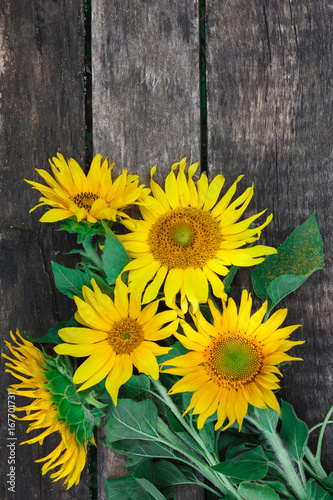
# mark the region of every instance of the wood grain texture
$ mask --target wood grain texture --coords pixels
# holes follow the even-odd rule
[[[0,54],[1,100],[0,119],[0,184],[1,202],[0,225],[0,302],[1,352],[8,352],[2,340],[9,340],[9,330],[21,329],[22,334],[26,329],[32,336],[40,337],[59,320],[66,320],[72,315],[73,303],[55,291],[50,261],[54,260],[66,264],[59,252],[68,250],[69,244],[63,233],[55,233],[54,225],[40,224],[38,220],[44,211],[40,209],[29,216],[29,209],[37,204],[40,195],[24,182],[24,178],[41,181],[34,168],[48,169],[48,158],[60,151],[66,156],[74,156],[79,162],[84,160],[85,131],[84,126],[84,2],[80,0],[64,0],[56,2],[49,0],[23,0],[19,2],[1,1]],[[1,376],[1,499],[53,499],[68,500],[72,498],[86,500],[89,496],[87,473],[83,473],[81,485],[66,492],[60,481],[53,483],[49,473],[43,477],[41,473],[42,464],[34,463],[36,459],[46,456],[57,446],[59,440],[54,436],[45,440],[44,445],[29,445],[19,446],[19,442],[26,440],[26,422],[16,422],[16,486],[15,493],[8,491],[7,477],[8,469],[7,386],[17,380],[7,373]],[[26,398],[16,399],[17,406],[27,405]],[[4,358],[0,360],[4,370]]]
[[[131,0],[99,0],[93,3],[92,17],[93,91],[93,118],[94,152],[109,155],[119,171],[126,166],[131,173],[138,173],[145,184],[149,181],[149,169],[157,163],[159,168],[155,178],[161,180],[172,164],[186,156],[192,162],[200,160],[200,98],[198,1],[188,0],[179,3],[172,0],[153,1]]]
[[[333,375],[332,367],[333,351],[332,318],[332,177],[333,95],[332,72],[333,62],[332,39],[332,23],[333,7],[331,3],[318,0],[299,2],[287,0],[263,1],[230,0],[222,3],[217,0],[206,0],[207,99],[208,115],[208,164],[210,174],[224,173],[229,186],[239,174],[245,174],[239,193],[254,181],[255,193],[248,212],[251,216],[265,208],[274,213],[273,222],[264,230],[262,242],[278,246],[294,228],[303,222],[315,211],[324,242],[325,268],[311,277],[302,288],[282,301],[281,306],[290,308],[286,324],[303,324],[303,328],[294,333],[294,339],[306,339],[306,344],[294,349],[293,353],[304,358],[303,363],[294,363],[284,368],[283,389],[279,395],[295,406],[296,413],[311,426],[323,420],[333,401],[332,397]],[[333,428],[326,430],[324,453],[327,470],[333,470]],[[241,271],[242,280],[248,271]]]
[[[118,173],[126,166],[130,173],[139,174],[142,182],[148,185],[150,168],[157,164],[156,180],[161,182],[173,163],[187,156],[188,160],[194,162],[200,160],[200,95],[198,2],[191,1],[176,2],[172,0],[153,1],[131,0],[100,0],[94,2],[92,8],[93,142],[95,154],[100,153],[116,163],[114,171]],[[99,443],[99,466],[98,470],[99,484],[99,500],[105,500],[104,478],[125,476],[124,462]],[[176,490],[177,498],[203,499],[203,493],[195,488],[183,487]]]

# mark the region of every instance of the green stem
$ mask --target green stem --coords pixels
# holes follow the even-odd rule
[[[206,465],[200,458],[200,462],[196,461],[196,464],[200,469],[204,476],[223,492],[224,494],[228,493],[231,494],[233,499],[238,500],[244,500],[238,493],[236,489],[227,476],[224,475],[211,469],[210,466],[218,464],[218,461],[209,451],[201,438],[187,422],[182,416],[176,405],[173,403],[172,399],[168,396],[167,391],[163,385],[158,380],[156,381],[152,379],[154,385],[160,395],[162,400],[169,408],[177,419],[188,433],[199,445],[203,452],[203,456],[210,465]],[[185,454],[186,457],[187,450]]]
[[[181,424],[189,434],[199,445],[203,449],[205,453],[205,457],[210,464],[211,465],[215,465],[217,462],[215,458],[208,450],[204,442],[201,438],[187,422],[185,418],[183,418],[177,407],[173,402],[171,398],[168,396],[167,391],[163,385],[159,381],[152,380],[155,386],[161,396],[163,401],[170,409]]]
[[[307,500],[307,495],[305,491],[304,487],[296,471],[287,451],[284,446],[279,436],[275,430],[268,431],[265,427],[261,425],[260,421],[248,414],[246,418],[260,430],[267,440],[272,448],[283,470],[289,485],[295,494],[298,500]]]
[[[215,471],[213,471],[201,457],[194,452],[189,446],[185,444],[173,433],[165,422],[160,418],[158,418],[157,426],[157,430],[160,435],[159,439],[161,443],[165,444],[170,447],[177,451],[186,457],[186,460],[181,457],[177,456],[177,460],[178,459],[184,462],[188,465],[189,461],[192,462],[193,466],[197,469],[199,469],[206,478],[219,489],[219,491],[225,494],[228,493],[228,489],[219,481],[216,480],[216,476]],[[216,491],[213,492],[216,494]]]
[[[96,265],[99,270],[103,268],[103,265],[102,260],[99,255],[95,252],[91,243],[91,239],[89,238],[85,238],[87,239],[83,240],[82,244],[85,250],[87,257]]]
[[[314,472],[319,478],[321,480],[326,479],[327,475],[320,462],[321,461],[318,462],[315,457],[311,451],[307,446],[305,452],[305,457],[308,461],[312,468]],[[304,467],[308,469],[307,465],[304,461]]]
[[[322,425],[318,439],[317,451],[315,457],[316,462],[319,463],[320,463],[321,451],[322,447],[322,443],[324,435],[325,430],[327,425],[329,421],[329,419],[333,412],[333,406],[327,414],[326,417],[323,422]]]

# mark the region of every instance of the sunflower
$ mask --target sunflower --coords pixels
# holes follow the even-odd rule
[[[198,428],[202,428],[206,419],[217,411],[217,421],[214,429],[222,427],[226,419],[229,419],[225,429],[237,421],[240,429],[248,408],[248,404],[258,408],[272,408],[279,413],[279,404],[273,391],[278,389],[280,371],[276,365],[288,361],[301,359],[291,357],[286,353],[291,347],[304,342],[287,340],[290,335],[299,325],[279,328],[286,317],[287,309],[281,309],[274,313],[266,322],[262,322],[267,309],[267,302],[251,317],[252,300],[247,291],[243,291],[238,314],[235,302],[230,297],[221,314],[210,299],[209,306],[214,322],[210,324],[198,310],[193,318],[197,331],[183,320],[180,320],[184,335],[174,334],[190,352],[167,361],[162,366],[163,372],[183,376],[170,390],[170,394],[185,392],[193,392],[190,403],[185,413],[191,410],[198,415]],[[163,369],[165,365],[174,366],[174,368]]]
[[[54,395],[50,389],[50,375],[57,374],[58,381],[61,374],[55,371],[55,366],[48,366],[48,361],[46,356],[30,342],[22,338],[19,331],[15,331],[20,343],[11,331],[11,337],[16,346],[6,341],[7,346],[16,359],[14,359],[4,354],[2,355],[12,363],[5,363],[10,369],[5,370],[22,382],[10,386],[8,390],[16,395],[34,399],[29,405],[22,407],[15,407],[15,411],[25,411],[26,415],[21,418],[14,417],[18,420],[31,421],[27,431],[45,429],[37,436],[20,444],[32,444],[38,442],[41,446],[45,438],[54,433],[60,434],[61,440],[59,445],[47,456],[35,462],[46,462],[42,468],[43,475],[52,469],[59,468],[49,476],[55,481],[65,478],[63,485],[67,484],[67,489],[79,483],[81,473],[86,463],[87,449],[87,440],[78,441],[77,432],[71,432],[66,420],[60,416],[57,404],[54,400]],[[90,442],[94,442],[93,434]],[[59,400],[59,390],[57,396]]]
[[[243,248],[259,238],[262,230],[272,219],[271,214],[263,224],[255,228],[249,227],[264,211],[238,223],[253,195],[253,185],[231,203],[237,184],[242,177],[240,176],[219,202],[219,196],[224,183],[224,177],[218,174],[209,185],[206,175],[202,174],[196,185],[193,180],[198,164],[191,165],[188,169],[188,180],[185,175],[186,157],[181,162],[173,165],[165,183],[165,191],[152,179],[157,167],[151,169],[151,188],[156,204],[139,207],[144,221],[128,219],[122,221],[123,225],[132,232],[118,237],[134,260],[127,265],[124,271],[129,271],[129,281],[130,289],[141,283],[142,289],[148,285],[143,297],[143,303],[149,302],[156,297],[164,281],[164,293],[168,307],[175,307],[176,294],[180,291],[182,313],[187,312],[189,300],[195,312],[199,303],[207,302],[210,282],[214,296],[227,300],[223,284],[220,278],[228,273],[228,266],[252,266],[263,261],[265,255],[276,253],[274,248],[261,245]],[[176,179],[174,171],[179,165],[179,172]]]
[[[106,378],[106,388],[116,405],[120,386],[131,378],[133,370],[133,365],[141,372],[152,377],[156,380],[159,376],[159,368],[156,357],[168,352],[171,348],[159,346],[155,341],[167,338],[176,331],[178,324],[177,315],[174,309],[156,313],[160,301],[154,301],[141,310],[141,295],[134,292],[129,296],[127,287],[119,277],[115,285],[114,301],[107,295],[101,292],[94,279],[92,281],[93,290],[85,286],[82,290],[84,300],[74,297],[78,310],[74,318],[85,327],[70,327],[61,329],[58,334],[66,342],[55,347],[56,353],[79,357],[90,356],[79,367],[74,374],[73,381],[76,385],[83,383],[79,390],[91,387]],[[169,324],[162,328],[165,323]]]
[[[85,219],[89,222],[94,223],[102,219],[115,221],[117,216],[126,214],[121,210],[132,204],[142,204],[150,191],[144,185],[138,186],[139,178],[135,175],[128,175],[125,168],[121,174],[113,183],[111,173],[114,163],[109,168],[107,158],[101,163],[102,155],[95,155],[87,177],[77,162],[73,159],[69,159],[68,163],[59,152],[57,157],[53,157],[53,163],[49,159],[54,178],[45,170],[35,169],[46,182],[48,186],[33,181],[25,180],[35,189],[39,190],[43,196],[40,201],[30,212],[39,206],[46,205],[53,207],[40,218],[40,222],[54,222],[75,216],[78,222]]]

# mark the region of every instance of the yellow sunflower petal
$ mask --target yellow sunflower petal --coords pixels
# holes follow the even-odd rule
[[[106,389],[110,395],[115,405],[117,405],[117,401],[119,389],[123,384],[129,380],[132,375],[133,371],[133,366],[130,354],[125,353],[123,354],[118,354],[115,360],[114,365],[105,382]]]
[[[73,383],[80,384],[86,381],[89,381],[89,387],[96,384],[90,384],[91,380],[94,375],[98,373],[100,378],[99,378],[98,382],[103,379],[110,370],[110,367],[114,361],[114,357],[112,348],[105,345],[102,345],[100,349],[94,350],[90,356],[79,366],[75,373],[73,377]],[[82,386],[81,386],[79,390],[82,390]]]

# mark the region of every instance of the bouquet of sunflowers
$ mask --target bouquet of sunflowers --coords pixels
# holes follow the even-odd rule
[[[112,180],[112,167],[99,155],[95,156],[87,176],[73,158],[67,161],[60,154],[50,162],[53,176],[44,170],[36,170],[48,185],[27,181],[42,194],[39,205],[50,207],[40,220],[47,223],[62,222],[61,229],[77,235],[78,247],[71,252],[79,259],[74,269],[51,262],[57,289],[74,300],[77,310],[74,317],[56,325],[38,340],[27,334],[11,333],[12,342],[8,342],[7,369],[18,381],[9,387],[9,391],[29,399],[27,406],[15,408],[16,419],[30,422],[27,431],[36,430],[40,432],[26,443],[41,443],[50,433],[60,433],[59,447],[43,459],[42,474],[51,471],[52,480],[63,480],[67,488],[77,485],[86,462],[88,447],[96,445],[95,431],[103,422],[107,446],[127,457],[128,477],[106,480],[107,498],[138,499],[172,499],[174,485],[197,483],[207,490],[207,498],[257,500],[333,498],[333,482],[321,465],[320,457],[323,435],[333,409],[322,424],[316,454],[307,447],[309,429],[296,415],[291,405],[276,398],[282,365],[298,359],[287,352],[304,341],[290,339],[300,325],[284,326],[287,309],[273,310],[281,299],[301,285],[312,272],[323,267],[322,242],[314,214],[291,234],[278,249],[256,243],[272,215],[262,220],[263,212],[247,218],[244,214],[254,192],[252,186],[236,197],[237,186],[242,176],[223,194],[224,176],[218,175],[210,183],[204,173],[196,178],[197,163],[186,168],[186,159],[173,165],[165,181],[165,190],[154,181],[155,167],[151,171],[150,189],[140,184],[138,176],[124,173]],[[253,267],[252,280],[254,292],[263,302],[257,311],[253,312],[251,294],[243,289],[239,305],[230,295],[237,267]],[[142,219],[130,216],[127,208],[138,204]]]

